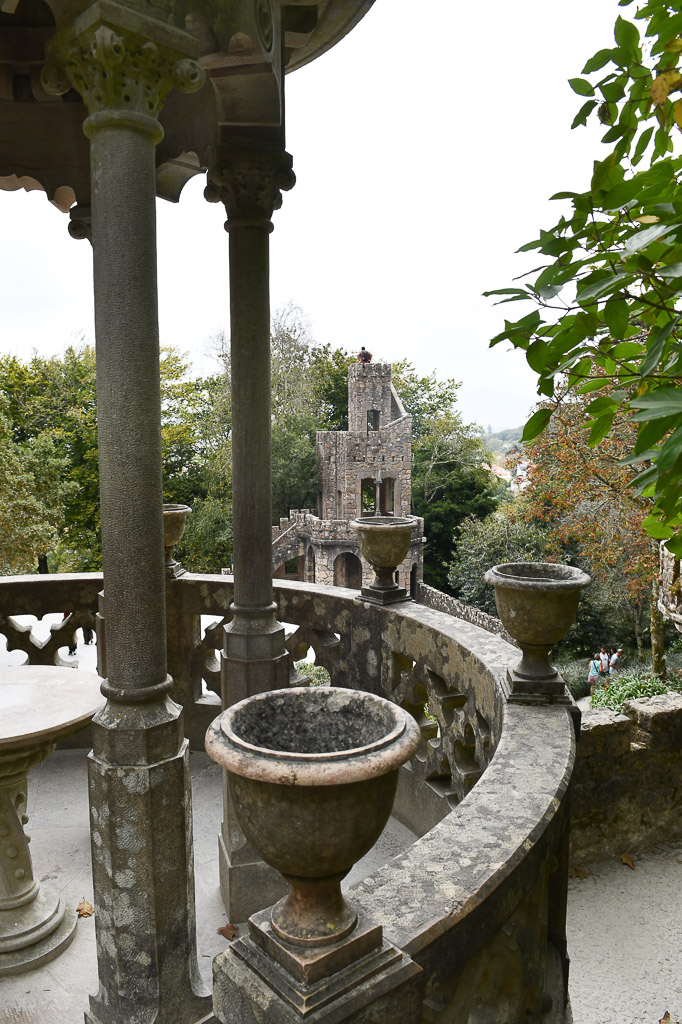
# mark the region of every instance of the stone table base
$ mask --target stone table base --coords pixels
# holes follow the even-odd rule
[[[0,976],[20,974],[32,970],[57,956],[74,937],[77,920],[75,913],[67,911],[59,894],[38,884],[34,877],[29,846],[30,838],[25,833],[29,771],[52,753],[55,742],[88,723],[103,702],[99,689],[100,678],[94,674],[53,666],[25,667],[7,670],[0,675],[0,703],[3,713],[0,729]]]

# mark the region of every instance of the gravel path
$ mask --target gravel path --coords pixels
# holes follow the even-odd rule
[[[675,844],[650,851],[636,858],[633,871],[617,858],[589,868],[588,879],[570,879],[567,928],[571,963],[570,988],[575,1024],[657,1024],[668,1010],[671,1022],[682,1022],[682,840]]]

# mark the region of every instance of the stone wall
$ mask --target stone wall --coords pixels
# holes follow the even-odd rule
[[[682,834],[682,694],[671,694],[626,702],[623,715],[604,709],[591,709],[583,713],[581,735],[577,750],[571,817],[571,860],[579,864],[622,853],[633,854],[656,843]]]
[[[367,432],[367,411],[376,410],[379,414],[379,426],[382,427],[404,415],[405,411],[391,383],[391,365],[387,363],[367,363],[363,364],[358,362],[349,366],[349,428],[351,432]]]
[[[335,564],[339,555],[351,555],[358,559],[362,573],[361,585],[369,585],[374,577],[373,570],[360,554],[356,531],[348,520],[320,519],[308,510],[291,510],[289,519],[281,519],[279,526],[272,528],[273,546],[273,572],[289,559],[298,556],[303,560],[305,581],[318,583],[322,585],[335,585]],[[421,577],[423,570],[423,519],[415,517],[410,549],[406,558],[398,567],[399,583],[410,591],[411,571],[415,565],[417,580]],[[341,585],[349,585],[345,580]]]
[[[421,604],[469,622],[505,639],[508,643],[518,646],[515,640],[509,636],[499,619],[484,612],[477,608],[465,604],[454,598],[424,584],[420,582],[417,589],[416,600]]]

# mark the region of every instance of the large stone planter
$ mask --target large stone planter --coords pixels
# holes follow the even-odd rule
[[[589,575],[574,567],[556,563],[531,563],[505,563],[494,566],[484,576],[485,581],[494,586],[498,614],[507,632],[517,641],[522,651],[522,659],[508,674],[512,693],[533,694],[548,696],[565,694],[565,681],[551,663],[551,649],[567,632],[575,618],[581,590],[591,582]]]
[[[187,517],[193,511],[190,507],[183,504],[163,504],[163,513],[164,544],[165,558],[165,569],[167,577],[175,578],[186,573],[186,569],[178,562],[173,559],[174,548],[179,542],[184,533]]]
[[[350,524],[358,532],[358,541],[361,553],[374,570],[375,578],[369,586],[362,588],[362,595],[364,599],[383,605],[389,604],[408,599],[406,589],[395,582],[395,571],[406,557],[410,547],[414,517],[373,516],[355,520]]]
[[[290,894],[272,908],[271,925],[277,936],[293,946],[318,947],[336,943],[355,928],[357,913],[341,893],[340,883],[356,861],[374,845],[390,816],[400,767],[418,748],[419,730],[413,718],[401,708],[378,696],[348,689],[300,687],[263,693],[239,702],[213,722],[207,733],[206,748],[210,756],[228,770],[236,813],[246,837],[265,862],[276,868],[290,885]]]

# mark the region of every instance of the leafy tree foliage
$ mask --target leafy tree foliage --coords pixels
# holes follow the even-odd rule
[[[589,416],[590,395],[581,395],[557,402],[549,428],[526,446],[526,455],[532,463],[531,486],[524,494],[524,516],[547,525],[547,556],[559,560],[572,548],[594,580],[588,595],[588,603],[625,619],[634,631],[638,649],[642,650],[643,634],[649,616],[657,671],[664,672],[663,651],[656,646],[662,634],[657,603],[658,577],[658,542],[652,541],[643,524],[651,512],[652,500],[635,494],[630,487],[630,471],[621,461],[632,451],[638,429],[628,416],[617,416],[608,435],[599,445],[590,447],[584,425]],[[603,389],[607,395],[611,391],[607,382]]]
[[[465,424],[455,407],[459,383],[453,380],[438,381],[435,371],[421,378],[408,361],[404,360],[392,366],[392,381],[406,409],[413,416],[412,471],[412,505],[414,513],[424,518],[427,543],[425,550],[424,579],[427,584],[445,592],[450,590],[447,567],[460,524],[469,516],[484,517],[495,508],[496,485],[489,471],[483,468],[488,454],[477,427]]]
[[[455,557],[449,567],[449,583],[454,594],[465,603],[471,604],[492,615],[497,615],[493,588],[483,582],[483,575],[487,569],[498,563],[521,561],[541,561],[545,559],[546,537],[544,529],[518,515],[516,510],[511,504],[505,504],[483,520],[470,515],[462,522]]]
[[[55,542],[65,503],[71,495],[72,487],[61,478],[65,462],[57,453],[53,439],[45,435],[19,442],[13,439],[10,420],[5,414],[6,402],[0,404],[0,461],[3,469],[0,478],[0,576],[34,572],[39,558]]]
[[[583,76],[569,81],[573,90],[585,100],[572,125],[584,125],[588,117],[598,117],[606,129],[602,140],[611,150],[595,164],[589,187],[585,192],[561,192],[552,198],[569,201],[571,210],[521,250],[537,250],[544,258],[524,286],[503,288],[486,294],[502,295],[504,302],[530,300],[537,308],[518,320],[508,320],[491,345],[507,339],[526,352],[527,361],[538,375],[538,394],[553,400],[557,383],[563,396],[569,391],[589,396],[587,427],[590,445],[597,445],[612,432],[616,418],[628,413],[638,431],[627,464],[640,467],[633,481],[636,493],[654,500],[644,525],[678,555],[682,553],[682,493],[679,487],[682,458],[682,192],[678,129],[682,128],[682,14],[676,1],[648,0],[628,19],[617,17],[613,45],[599,51],[584,65]],[[545,429],[557,406],[553,403],[537,410],[527,422],[523,438],[530,441]],[[621,0],[620,7],[629,7],[633,0]]]
[[[6,411],[8,438],[18,446],[13,453],[31,457],[24,493],[32,486],[34,497],[49,510],[50,529],[39,531],[45,539],[45,548],[36,554],[45,565],[49,553],[49,568],[58,571],[91,571],[101,567],[95,361],[94,350],[88,346],[69,347],[62,357],[43,358],[35,355],[25,363],[13,357],[0,357],[0,398]],[[164,496],[167,501],[189,502],[206,491],[202,482],[204,458],[212,443],[199,432],[213,397],[210,383],[188,379],[189,368],[183,356],[173,350],[164,350],[161,361],[162,449],[164,464]],[[16,540],[7,529],[2,536],[13,546]],[[25,558],[23,571],[29,571]],[[36,508],[36,523],[41,520]]]

